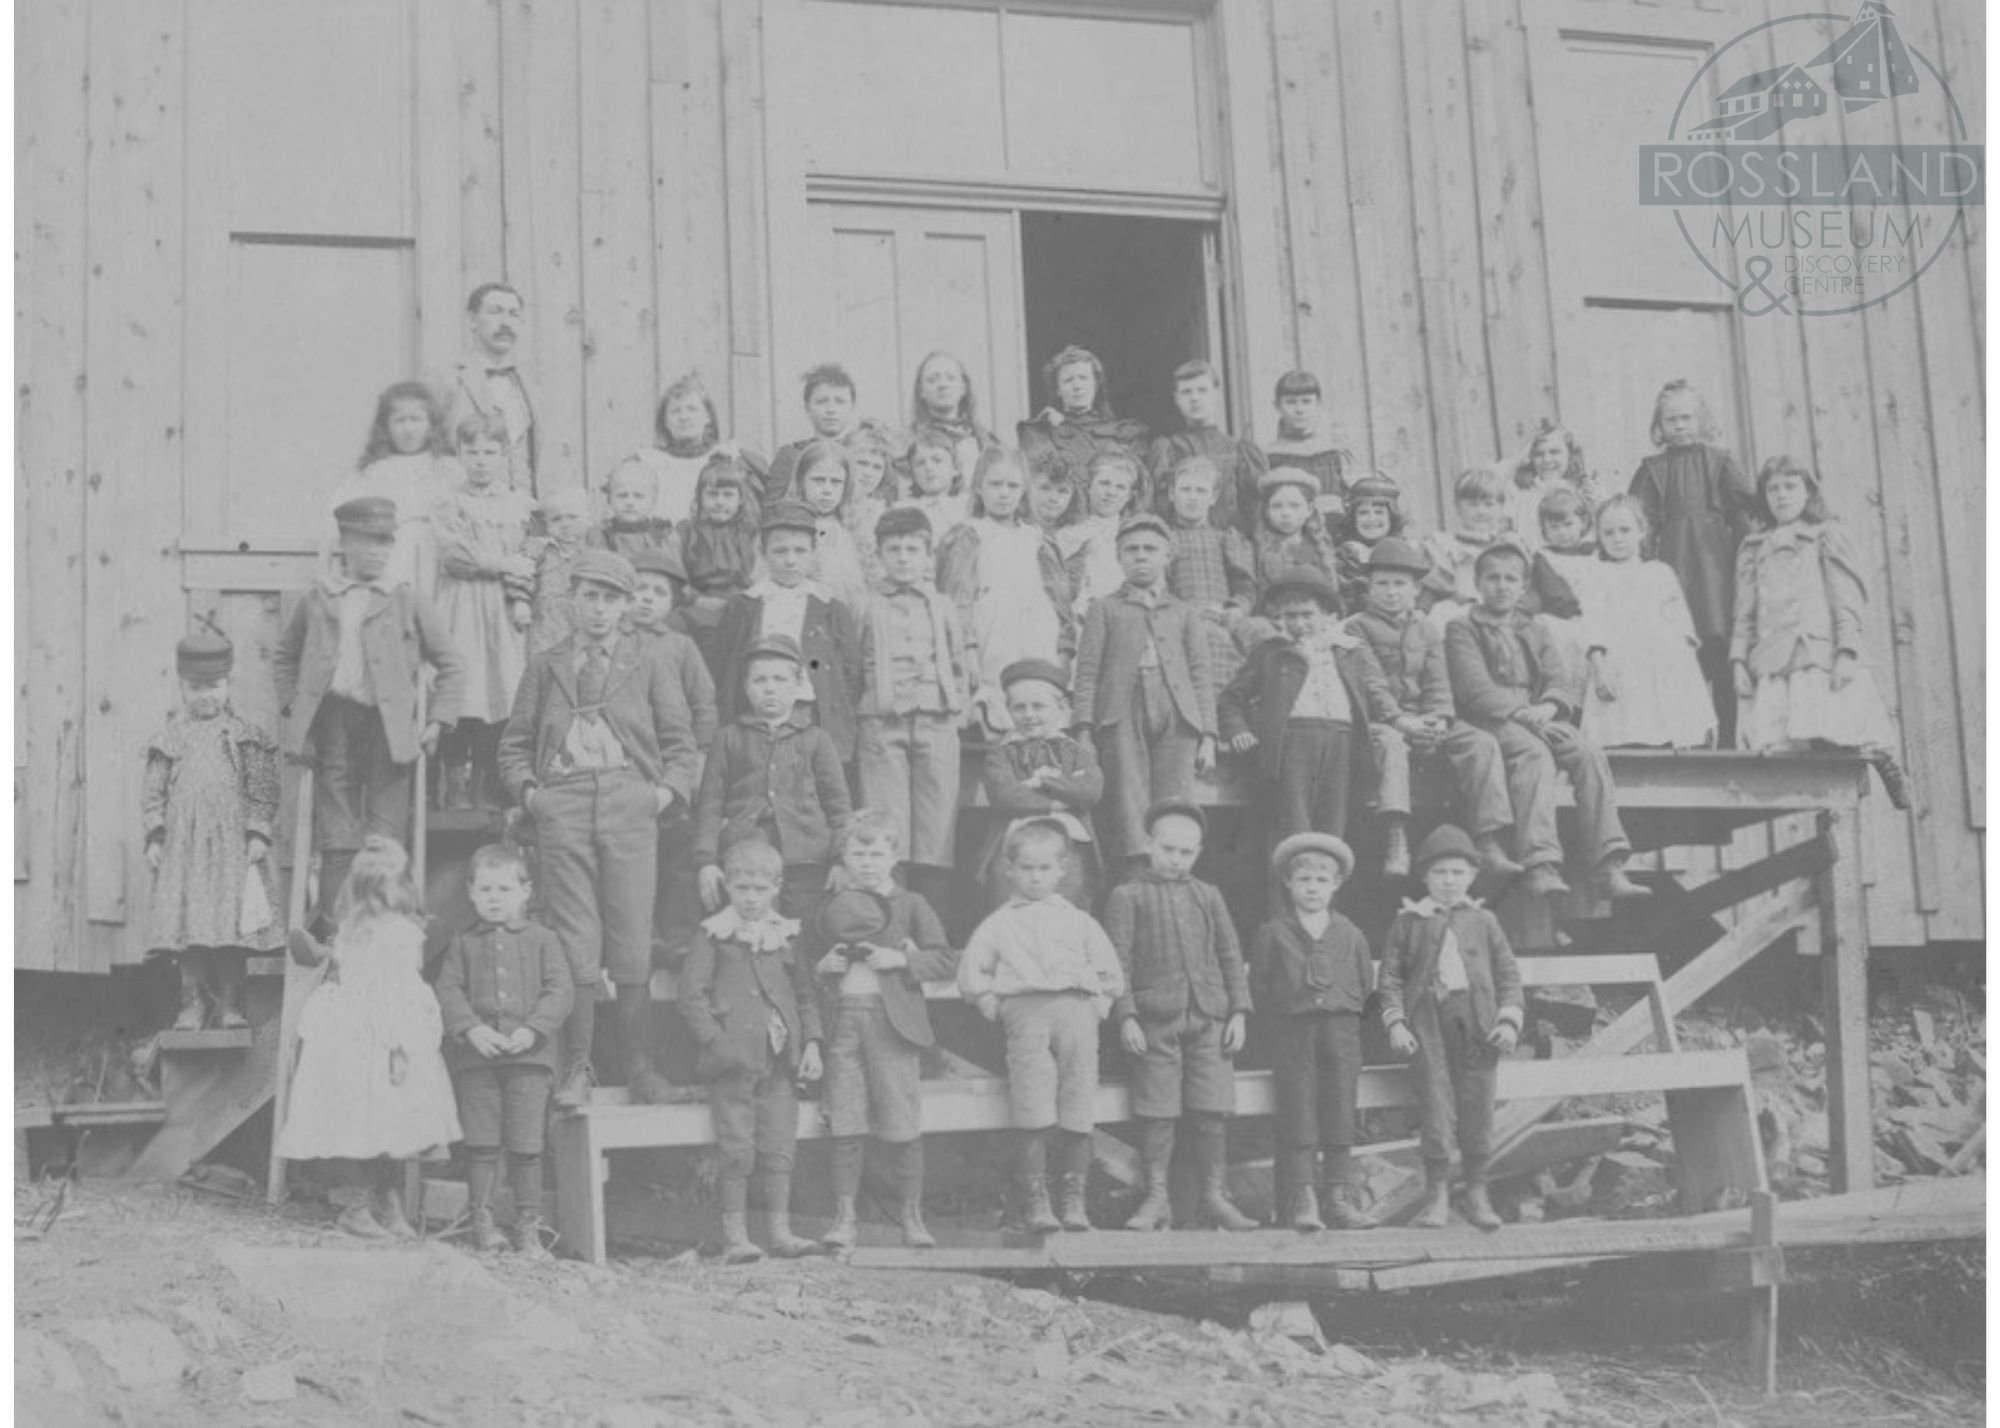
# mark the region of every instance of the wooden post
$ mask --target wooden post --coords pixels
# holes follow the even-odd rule
[[[298,1017],[320,974],[317,968],[303,968],[287,955],[280,1001],[279,1030],[272,1098],[271,1147],[268,1163],[267,1198],[271,1204],[283,1203],[286,1195],[286,1163],[278,1151],[289,1091],[290,1072],[295,1055]],[[314,789],[312,768],[301,762],[296,797],[296,817],[292,847],[291,880],[289,889],[288,930],[306,927],[308,874],[313,851],[312,832]]]
[[[1822,1012],[1826,1036],[1825,1070],[1830,1141],[1830,1176],[1834,1194],[1866,1192],[1874,1187],[1874,1158],[1867,1034],[1867,920],[1861,852],[1862,832],[1858,797],[1819,815],[1821,836],[1834,847],[1834,863],[1816,880],[1821,942]]]
[[[1750,1373],[1767,1397],[1777,1392],[1776,1374],[1777,1368],[1779,1274],[1772,1272],[1773,1266],[1761,1264],[1761,1255],[1776,1248],[1776,1196],[1767,1189],[1751,1193],[1752,1286],[1749,1291],[1751,1307],[1748,1348]]]

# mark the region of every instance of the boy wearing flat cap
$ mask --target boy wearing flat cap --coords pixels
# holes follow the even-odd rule
[[[1281,841],[1271,856],[1272,871],[1283,889],[1286,907],[1256,932],[1250,958],[1250,984],[1256,1009],[1271,1031],[1281,1194],[1280,1213],[1295,1230],[1364,1229],[1374,1225],[1359,1203],[1352,1159],[1362,1058],[1360,1026],[1371,979],[1370,951],[1360,930],[1333,907],[1333,898],[1354,867],[1354,855],[1344,840],[1329,834],[1302,831]]]
[[[1191,798],[1195,778],[1212,772],[1215,755],[1215,701],[1207,639],[1196,611],[1167,590],[1166,575],[1173,551],[1169,530],[1162,518],[1148,513],[1127,517],[1118,528],[1117,553],[1126,581],[1116,592],[1093,603],[1085,618],[1076,664],[1074,721],[1101,759],[1108,789],[1098,826],[1106,844],[1106,865],[1116,877],[1146,853],[1146,810],[1157,800]]]
[[[1343,631],[1337,619],[1338,597],[1332,582],[1316,568],[1301,567],[1278,573],[1270,584],[1265,607],[1280,633],[1260,644],[1218,700],[1218,715],[1226,745],[1237,754],[1255,753],[1256,785],[1269,811],[1273,843],[1302,830],[1344,836],[1350,810],[1372,795],[1375,777],[1369,733],[1371,722],[1385,716],[1391,704],[1387,683],[1368,645]]]
[[[1142,1125],[1146,1194],[1125,1228],[1139,1230],[1165,1229],[1171,1220],[1168,1178],[1178,1121],[1187,1116],[1201,1181],[1201,1216],[1217,1229],[1248,1230],[1256,1225],[1226,1197],[1226,1126],[1236,1104],[1232,1059],[1243,1047],[1250,999],[1244,964],[1233,920],[1218,888],[1191,875],[1205,838],[1206,815],[1192,802],[1171,800],[1156,804],[1145,814],[1147,868],[1111,892],[1103,919],[1127,986],[1112,1008],[1122,1046],[1132,1059],[1132,1110]]]
[[[1521,980],[1515,957],[1497,918],[1468,894],[1479,864],[1472,842],[1462,830],[1446,823],[1433,830],[1420,847],[1415,868],[1428,893],[1422,900],[1405,903],[1393,922],[1378,973],[1381,1013],[1393,1051],[1416,1060],[1415,1074],[1422,1100],[1421,1146],[1427,1181],[1426,1201],[1413,1223],[1422,1228],[1442,1228],[1449,1215],[1449,1160],[1454,1141],[1462,1156],[1467,1221],[1484,1230],[1501,1225],[1486,1194],[1498,1061],[1515,1048],[1525,1015]]]
[[[719,731],[706,761],[694,816],[694,856],[704,905],[713,913],[723,907],[726,884],[722,857],[737,842],[756,837],[778,849],[783,865],[779,910],[787,917],[804,918],[821,892],[852,812],[852,802],[838,752],[828,731],[813,724],[800,699],[804,673],[799,647],[786,635],[770,635],[751,644],[743,659],[745,710]]]
[[[333,901],[367,835],[380,833],[407,845],[413,811],[413,766],[419,749],[434,754],[441,730],[459,717],[466,668],[433,604],[411,585],[385,583],[398,528],[396,502],[384,497],[359,497],[336,507],[338,568],[317,578],[297,606],[274,654],[274,678],[287,755],[307,762],[313,770],[313,843],[320,856],[319,921],[330,931]],[[428,664],[436,675],[421,727],[418,721],[420,672]]]
[[[577,997],[565,1027],[565,1058],[556,1093],[558,1105],[584,1105],[594,1080],[591,1058],[597,995],[607,973],[615,989],[620,1048],[632,1098],[657,1103],[672,1090],[653,1063],[653,1022],[649,988],[660,818],[683,809],[691,797],[697,757],[690,711],[679,675],[657,641],[623,630],[636,580],[630,561],[610,551],[584,550],[577,555],[571,570],[576,626],[570,635],[530,661],[500,745],[500,767],[507,789],[534,822],[547,916],[569,955]]]
[[[1004,845],[1009,835],[1029,821],[1053,821],[1067,834],[1069,849],[1059,890],[1068,901],[1087,911],[1096,906],[1103,874],[1091,814],[1104,794],[1104,777],[1091,747],[1067,732],[1071,717],[1067,683],[1060,667],[1047,660],[1022,659],[1001,670],[1000,682],[1011,722],[1009,734],[986,752],[983,772],[989,803],[997,816],[980,863],[980,875],[998,905],[1011,895],[1004,867]]]
[[[1388,850],[1384,871],[1389,877],[1406,877],[1410,868],[1406,827],[1411,813],[1411,757],[1442,756],[1449,764],[1453,791],[1462,816],[1469,822],[1484,873],[1511,878],[1523,870],[1503,849],[1502,837],[1514,823],[1500,747],[1493,735],[1456,717],[1442,634],[1417,609],[1418,594],[1430,563],[1411,543],[1395,535],[1380,539],[1368,554],[1363,582],[1364,607],[1346,622],[1347,631],[1365,640],[1383,671],[1394,703],[1369,729],[1379,773],[1377,814],[1384,824]]]

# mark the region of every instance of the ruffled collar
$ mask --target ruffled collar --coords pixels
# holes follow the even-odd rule
[[[728,906],[703,921],[702,928],[712,938],[741,941],[755,953],[781,952],[800,932],[800,922],[772,912],[755,922],[745,921],[734,906]]]
[[[1481,900],[1468,896],[1449,907],[1439,904],[1433,897],[1427,896],[1417,900],[1404,900],[1401,910],[1423,917],[1429,917],[1463,908],[1478,910],[1485,906]]]

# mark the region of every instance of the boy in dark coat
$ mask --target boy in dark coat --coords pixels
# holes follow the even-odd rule
[[[1345,841],[1329,834],[1302,831],[1281,841],[1272,855],[1272,870],[1284,888],[1288,907],[1257,930],[1250,958],[1250,984],[1256,1009],[1272,1032],[1281,1184],[1289,1190],[1280,1200],[1280,1212],[1296,1230],[1322,1230],[1322,1209],[1338,1229],[1366,1229],[1375,1223],[1359,1205],[1352,1155],[1356,1133],[1358,1088],[1362,1064],[1360,1024],[1371,980],[1370,950],[1360,930],[1332,906],[1333,898],[1354,867],[1354,855]]]
[[[526,919],[531,887],[522,853],[511,845],[495,844],[478,848],[470,863],[468,892],[479,922],[456,936],[445,951],[435,986],[468,1162],[468,1198],[475,1245],[482,1253],[506,1246],[489,1209],[504,1149],[516,1214],[516,1247],[531,1258],[551,1258],[541,1238],[542,1156],[547,1107],[556,1060],[556,1039],[573,1004],[573,981],[564,948],[553,932]]]
[[[434,754],[439,734],[459,717],[465,666],[433,604],[412,586],[383,584],[397,532],[397,507],[386,497],[360,497],[336,508],[340,573],[319,576],[300,600],[273,656],[273,672],[286,754],[307,760],[313,770],[313,843],[320,856],[320,920],[330,932],[333,900],[366,836],[380,833],[407,844],[413,810],[413,766],[419,749]],[[421,727],[418,719],[420,670],[428,663],[437,674]]]
[[[936,913],[922,896],[899,888],[892,872],[902,852],[890,815],[866,808],[854,816],[844,841],[843,864],[851,889],[827,898],[814,916],[800,955],[819,981],[824,1019],[830,1030],[823,1106],[833,1141],[831,1159],[836,1205],[835,1221],[822,1241],[831,1248],[853,1247],[865,1138],[871,1136],[886,1148],[895,1162],[905,1243],[917,1248],[935,1245],[922,1220],[923,1163],[921,1085],[921,1053],[935,1043],[922,983],[952,980],[958,963]]]
[[[1474,566],[1480,601],[1446,630],[1447,666],[1460,715],[1496,737],[1504,760],[1520,860],[1529,869],[1525,887],[1532,896],[1566,893],[1555,807],[1557,769],[1568,775],[1574,788],[1586,862],[1606,895],[1615,898],[1645,897],[1648,891],[1624,874],[1631,849],[1618,812],[1615,787],[1605,754],[1576,727],[1582,704],[1582,672],[1564,658],[1544,619],[1521,611],[1530,562],[1519,546],[1502,540],[1482,551]]]
[[[1070,845],[1060,892],[1069,901],[1087,912],[1096,906],[1102,876],[1091,813],[1104,794],[1104,777],[1090,746],[1066,732],[1071,716],[1066,684],[1061,668],[1046,660],[1026,659],[1009,664],[999,675],[1012,726],[1006,738],[986,751],[983,771],[989,802],[997,816],[978,867],[997,904],[1011,895],[1001,865],[1007,836],[1026,821],[1049,820],[1063,827]]]
[[[1379,974],[1381,1013],[1393,1051],[1416,1060],[1415,1073],[1423,1103],[1422,1144],[1428,1196],[1413,1224],[1426,1228],[1442,1228],[1449,1214],[1449,1161],[1454,1139],[1462,1157],[1467,1220],[1483,1230],[1500,1227],[1486,1189],[1499,1059],[1514,1050],[1525,1015],[1521,981],[1514,955],[1497,917],[1467,895],[1479,865],[1471,841],[1463,831],[1447,823],[1433,830],[1420,849],[1416,866],[1429,894],[1419,902],[1406,902],[1391,927]]]
[[[1218,700],[1218,718],[1226,745],[1237,754],[1256,752],[1256,782],[1269,813],[1273,844],[1301,830],[1345,836],[1350,808],[1372,796],[1375,778],[1369,723],[1392,713],[1394,702],[1381,669],[1367,643],[1345,632],[1337,622],[1338,596],[1330,580],[1315,568],[1302,567],[1280,573],[1271,580],[1265,607],[1282,632],[1260,644]]]
[[[1237,933],[1219,889],[1190,875],[1205,838],[1206,817],[1194,803],[1171,801],[1155,805],[1146,816],[1148,866],[1140,875],[1112,890],[1103,919],[1127,987],[1112,1008],[1123,1048],[1133,1060],[1131,1108],[1142,1124],[1146,1195],[1125,1227],[1137,1230],[1164,1229],[1170,1222],[1168,1174],[1179,1119],[1188,1118],[1202,1185],[1201,1213],[1216,1227],[1229,1230],[1255,1229],[1255,1223],[1229,1201],[1226,1191],[1226,1124],[1236,1105],[1232,1060],[1244,1043],[1250,996]]]
[[[631,1095],[639,1103],[664,1101],[672,1089],[654,1066],[650,983],[659,819],[684,808],[691,795],[697,757],[690,712],[678,674],[655,641],[620,629],[631,603],[635,577],[629,560],[610,552],[580,552],[571,571],[578,626],[570,636],[530,660],[499,747],[500,770],[510,793],[534,821],[548,919],[567,949],[578,994],[565,1031],[566,1055],[555,1099],[566,1107],[585,1104],[593,1082],[594,1001],[607,972],[616,991],[619,1040]]]
[[[761,528],[765,575],[748,589],[732,597],[722,611],[716,637],[722,665],[717,685],[726,721],[747,710],[744,679],[750,647],[765,636],[782,635],[798,644],[807,676],[800,701],[803,712],[830,735],[843,765],[853,765],[857,750],[856,704],[862,690],[861,635],[856,613],[811,579],[817,540],[816,518],[811,509],[798,501],[778,501],[766,508]]]
[[[1107,860],[1143,857],[1147,838],[1146,811],[1156,800],[1190,798],[1195,777],[1212,771],[1215,754],[1215,701],[1207,641],[1197,611],[1172,595],[1165,584],[1173,545],[1165,522],[1154,514],[1128,516],[1119,527],[1116,553],[1126,581],[1119,590],[1094,602],[1086,615],[1076,663],[1074,718],[1102,763],[1108,787],[1099,827],[1105,841]]]
[[[1363,584],[1363,608],[1346,622],[1346,629],[1366,640],[1385,676],[1395,707],[1369,728],[1379,776],[1377,808],[1386,832],[1385,875],[1403,878],[1410,870],[1407,825],[1411,809],[1411,758],[1440,755],[1449,763],[1453,791],[1473,833],[1484,873],[1512,877],[1523,869],[1506,855],[1500,837],[1514,824],[1501,753],[1493,735],[1456,717],[1442,634],[1416,608],[1419,586],[1430,565],[1414,545],[1393,535],[1378,541],[1368,555]]]
[[[703,902],[712,911],[723,907],[725,881],[720,855],[741,838],[759,837],[779,851],[785,867],[780,907],[789,916],[805,916],[826,884],[831,863],[852,810],[851,795],[831,736],[811,723],[798,701],[803,671],[799,648],[785,635],[763,637],[748,650],[744,665],[748,709],[719,732],[705,765],[694,817],[694,850]]]
[[[746,1220],[748,1178],[756,1169],[771,1253],[788,1258],[812,1252],[813,1243],[790,1233],[789,1205],[798,1116],[795,1080],[816,1081],[821,1077],[821,1019],[809,976],[794,951],[801,924],[778,913],[776,904],[784,868],[781,855],[767,843],[753,839],[733,844],[722,865],[730,904],[702,923],[677,988],[677,1003],[700,1048],[697,1073],[707,1084],[722,1164],[719,1188],[727,1264],[748,1263],[763,1256],[748,1236]]]

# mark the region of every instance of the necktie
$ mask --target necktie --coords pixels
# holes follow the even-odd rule
[[[579,680],[579,711],[596,715],[604,702],[608,671],[608,660],[605,650],[599,645],[593,644],[587,647],[584,668]]]

